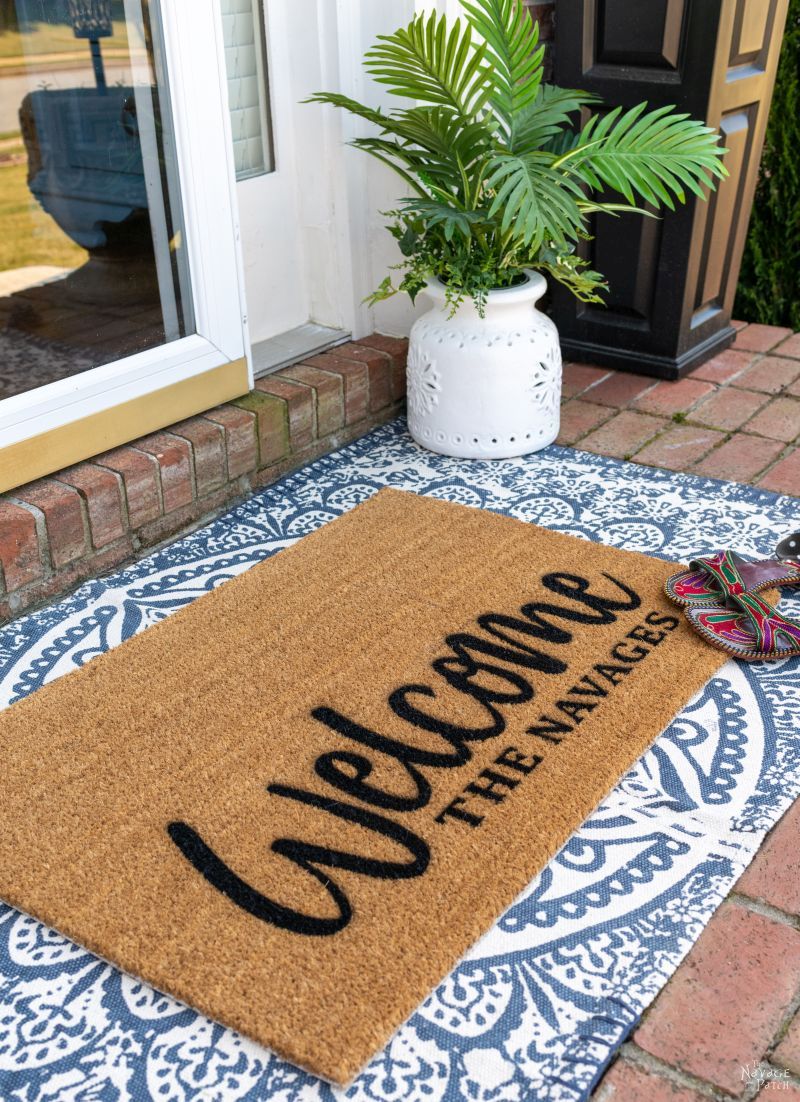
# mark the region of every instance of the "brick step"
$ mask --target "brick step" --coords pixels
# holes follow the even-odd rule
[[[132,560],[143,551],[208,518],[293,469],[352,440],[399,412],[405,392],[406,340],[377,334],[341,345],[257,381],[250,394],[0,496],[0,623],[66,592],[85,579],[99,575]]]

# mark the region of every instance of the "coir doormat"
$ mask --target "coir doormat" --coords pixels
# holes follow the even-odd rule
[[[0,713],[0,896],[122,967],[326,1078],[346,1083],[561,845],[682,706],[726,660],[692,634],[660,592],[670,564],[565,536],[498,515],[386,489],[371,500],[121,646]]]

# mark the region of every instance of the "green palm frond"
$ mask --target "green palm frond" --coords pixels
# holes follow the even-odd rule
[[[364,106],[344,95],[336,93],[317,93],[306,102],[324,103],[342,108],[380,128],[380,137],[356,138],[349,143],[375,155],[380,154],[379,159],[393,158],[416,172],[423,171],[438,181],[441,186],[457,190],[465,187],[465,178],[474,162],[486,156],[492,147],[492,132],[479,122],[469,122],[449,107],[418,107],[386,114],[379,110]],[[389,136],[400,140],[395,142],[389,141]]]
[[[349,144],[368,153],[377,160],[382,162],[398,174],[415,193],[426,198],[429,193],[423,185],[423,178],[429,188],[432,180],[428,171],[430,166],[415,152],[406,148],[400,143],[376,137],[377,138],[354,138]],[[442,180],[440,186],[448,187],[448,180]]]
[[[432,275],[443,278],[451,307],[469,295],[480,312],[491,288],[511,286],[530,266],[548,272],[584,301],[597,301],[606,283],[576,251],[591,216],[631,213],[653,216],[661,205],[672,208],[690,193],[703,198],[726,173],[718,133],[670,107],[617,109],[596,115],[580,128],[580,113],[600,102],[592,93],[543,85],[538,29],[518,0],[461,0],[467,20],[448,21],[435,13],[419,16],[393,34],[381,36],[365,58],[366,69],[390,94],[406,101],[400,108],[386,111],[364,105],[340,93],[317,93],[310,100],[347,110],[376,129],[350,142],[397,172],[414,197],[401,200],[389,228],[401,248],[403,276],[396,288],[387,276],[373,297],[374,302],[402,290],[414,296]],[[596,194],[609,189],[618,193],[618,199]]]
[[[466,121],[449,107],[418,107],[391,115],[391,123],[395,133],[432,154],[453,164],[457,161],[466,169],[486,155],[492,149],[493,141],[492,133],[483,123]]]
[[[402,201],[401,206],[403,214],[419,217],[427,229],[441,226],[446,240],[451,241],[458,232],[465,238],[470,238],[473,226],[486,219],[486,211],[462,210],[442,202],[424,199],[408,199]]]
[[[570,146],[574,140],[572,131],[562,129],[570,122],[570,116],[584,107],[599,101],[599,97],[591,93],[570,89],[564,89],[550,84],[540,84],[536,98],[517,114],[512,122],[509,145],[513,152],[522,154],[540,149],[562,134]]]
[[[376,81],[387,86],[392,94],[427,104],[450,107],[464,117],[476,117],[487,100],[492,89],[485,72],[486,43],[473,43],[471,27],[457,19],[449,28],[445,16],[438,17],[434,10],[427,18],[422,14],[393,34],[378,36],[378,44],[365,54],[365,66]]]
[[[519,0],[462,0],[468,22],[487,43],[492,87],[490,101],[493,109],[509,131],[513,128],[515,117],[533,102],[541,83],[544,47],[538,47],[539,29]]]
[[[594,116],[583,129],[576,145],[554,163],[577,176],[594,189],[610,187],[619,192],[633,205],[636,195],[648,202],[674,209],[676,199],[682,203],[686,198],[685,188],[703,198],[703,187],[714,188],[714,177],[722,178],[728,175],[721,158],[718,133],[684,114],[673,114],[673,106],[664,106],[646,113],[647,104],[643,103],[623,113],[619,107],[602,116]]]
[[[350,113],[384,129],[391,126],[391,118],[379,110],[365,105],[343,94],[331,92],[319,92],[312,95],[301,102],[324,104],[343,109]]]
[[[574,239],[582,226],[582,217],[578,204],[584,193],[575,181],[553,170],[553,157],[539,151],[521,156],[500,153],[491,161],[486,183],[496,193],[489,212],[491,217],[502,211],[501,230],[512,235],[513,239],[534,250],[539,248],[548,238]]]

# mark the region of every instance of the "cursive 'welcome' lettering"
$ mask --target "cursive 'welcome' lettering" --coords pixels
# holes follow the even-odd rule
[[[346,743],[317,757],[314,773],[329,787],[355,803],[277,782],[267,785],[268,794],[304,804],[324,814],[357,825],[395,843],[405,855],[400,859],[377,859],[292,838],[277,838],[270,850],[310,875],[334,904],[336,914],[329,916],[302,912],[267,897],[235,873],[192,827],[183,822],[170,822],[166,832],[186,859],[209,883],[249,914],[281,929],[312,936],[329,936],[343,929],[352,919],[353,908],[345,892],[325,870],[337,869],[377,879],[402,879],[422,876],[430,864],[430,848],[423,838],[383,812],[404,814],[426,807],[432,799],[432,783],[424,771],[464,767],[472,758],[471,743],[496,738],[507,728],[501,707],[529,702],[536,694],[528,672],[553,675],[565,673],[568,663],[535,645],[533,641],[559,647],[572,642],[572,632],[560,624],[603,625],[613,623],[620,613],[638,609],[642,601],[635,591],[609,574],[602,575],[615,587],[614,596],[591,592],[589,580],[569,573],[550,573],[541,578],[544,588],[565,600],[565,604],[543,601],[526,603],[516,616],[492,612],[477,617],[478,631],[453,633],[444,639],[450,653],[431,662],[431,667],[444,683],[477,703],[487,716],[484,726],[466,727],[434,713],[439,699],[435,688],[423,683],[400,686],[388,696],[390,711],[410,726],[436,736],[438,741],[428,746],[411,745],[365,727],[329,707],[316,707],[310,715]],[[399,791],[390,791],[372,782],[375,755],[384,755],[400,765],[405,786]]]

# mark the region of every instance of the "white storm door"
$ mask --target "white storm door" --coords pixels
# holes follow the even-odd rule
[[[0,490],[74,462],[246,391],[252,383],[244,308],[220,0],[124,0],[124,20],[119,7],[102,1],[72,6],[44,0],[25,64],[30,84],[0,82],[0,94],[21,118],[20,148],[27,161],[29,194],[22,192],[35,233],[52,235],[53,260],[47,277],[36,283],[40,269],[26,260],[24,234],[19,237],[19,262],[6,260],[6,294],[0,293],[0,345],[12,351],[21,368],[0,393]],[[59,66],[60,56],[82,57],[86,67]],[[53,57],[42,62],[41,41],[52,43]],[[20,32],[21,49],[27,49],[26,31]]]

